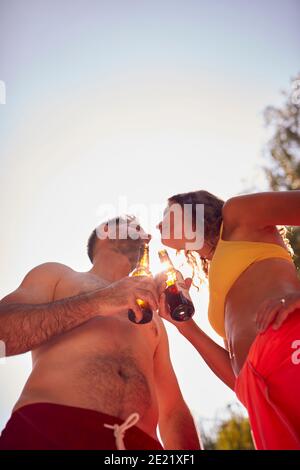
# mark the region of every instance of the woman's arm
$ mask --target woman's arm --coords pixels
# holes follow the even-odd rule
[[[277,225],[300,226],[300,190],[291,190],[293,191],[271,192],[266,192],[250,194],[233,197],[226,201],[223,207],[223,216],[224,222],[231,226],[242,225],[249,225],[256,228]]]

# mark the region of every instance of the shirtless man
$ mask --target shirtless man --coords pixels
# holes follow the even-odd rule
[[[95,229],[88,242],[88,253],[93,264],[89,272],[77,272],[63,264],[51,262],[37,266],[27,274],[19,287],[0,302],[0,339],[5,342],[7,357],[31,351],[33,368],[0,439],[0,449],[162,449],[156,431],[158,423],[162,441],[165,449],[199,449],[200,445],[193,419],[180,391],[170,360],[167,336],[163,323],[157,312],[158,299],[154,280],[147,278],[129,278],[128,274],[136,263],[141,243],[152,238],[141,229],[136,241],[129,236],[125,239],[98,238]],[[129,321],[127,314],[129,308],[133,309],[137,317],[142,318],[136,297],[148,301],[154,312],[153,321],[147,324],[138,325]],[[117,227],[125,223],[129,226],[130,219],[117,218]]]

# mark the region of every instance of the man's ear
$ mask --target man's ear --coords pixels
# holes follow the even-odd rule
[[[188,290],[189,289],[190,289],[191,286],[193,281],[192,282],[192,278],[189,278],[189,277],[185,279],[185,284]]]

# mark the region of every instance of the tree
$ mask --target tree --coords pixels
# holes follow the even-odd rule
[[[281,107],[268,106],[265,110],[264,114],[266,125],[272,130],[272,135],[268,143],[266,151],[266,157],[268,160],[268,164],[264,169],[269,185],[271,190],[277,191],[284,190],[300,190],[300,72],[295,78],[291,79],[290,90],[283,92],[284,102]],[[300,227],[289,228],[287,235],[294,250],[295,254],[294,262],[298,270],[300,269]]]
[[[216,448],[220,450],[249,450],[254,448],[252,440],[249,422],[247,418],[237,415],[233,415],[228,421],[223,423],[220,427],[218,431],[216,443]]]
[[[226,411],[227,417],[220,421],[219,423],[209,434],[201,431],[201,435],[204,447],[207,450],[247,450],[254,449],[249,422],[247,418],[243,414],[240,407],[237,405],[228,405]]]

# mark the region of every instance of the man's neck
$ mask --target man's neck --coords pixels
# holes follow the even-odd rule
[[[130,269],[129,263],[127,259],[124,260],[120,259],[120,256],[109,256],[109,259],[103,259],[103,257],[99,257],[94,260],[93,266],[89,271],[102,279],[107,281],[111,283],[115,282],[124,277],[128,276]]]

